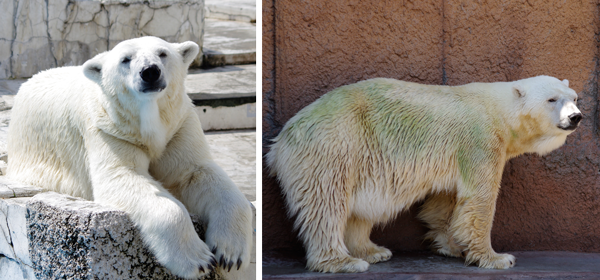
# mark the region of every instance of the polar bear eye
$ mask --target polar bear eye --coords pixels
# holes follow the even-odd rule
[[[160,58],[164,58],[168,56],[167,55],[165,52],[161,52],[159,55]]]
[[[132,60],[128,57],[125,57],[120,61],[123,63],[128,63]]]
[[[552,98],[547,101],[549,102],[555,102],[558,100],[556,98]]]

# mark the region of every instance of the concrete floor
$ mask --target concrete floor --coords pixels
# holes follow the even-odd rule
[[[371,265],[366,273],[347,274],[337,274],[309,272],[304,268],[305,264],[303,255],[299,253],[279,252],[263,252],[263,279],[404,279],[600,279],[600,253],[550,252],[535,252],[509,252],[517,258],[516,266],[506,270],[482,269],[472,265],[466,267],[461,259],[438,256],[428,252],[412,253],[395,253],[390,261]]]
[[[256,130],[233,130],[231,131],[205,132],[206,138],[210,146],[212,156],[218,165],[222,167],[225,171],[241,190],[249,201],[256,201]]]

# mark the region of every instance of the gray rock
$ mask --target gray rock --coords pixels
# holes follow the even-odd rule
[[[124,212],[107,207],[88,201],[52,192],[48,192],[34,196],[27,204],[27,216],[28,238],[30,246],[29,251],[37,279],[55,279],[59,278],[78,279],[179,279],[158,263],[154,257],[144,246],[138,231]],[[202,238],[204,234],[203,226],[197,219],[193,218],[198,233]],[[222,279],[219,275],[213,274],[204,279]]]

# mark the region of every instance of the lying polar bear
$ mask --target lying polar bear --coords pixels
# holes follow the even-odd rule
[[[54,191],[80,197],[123,210],[127,213],[141,232],[142,238],[161,264],[180,277],[197,278],[209,272],[219,263],[226,269],[245,267],[249,264],[252,233],[250,204],[221,168],[212,159],[198,118],[184,88],[184,81],[190,64],[199,52],[199,46],[191,41],[173,45],[155,37],[144,37],[121,42],[110,51],[102,53],[87,61],[83,66],[58,68],[39,73],[23,84],[15,98],[8,140],[9,161],[7,173],[13,179]],[[197,236],[191,220],[190,213],[200,216],[207,225],[205,243]]]
[[[430,86],[388,79],[373,79],[338,88],[326,94],[290,119],[276,138],[266,158],[272,174],[279,179],[291,214],[297,216],[295,224],[307,250],[307,265],[309,269],[324,272],[361,272],[367,270],[368,264],[387,260],[392,256],[390,251],[371,242],[369,238],[373,225],[387,222],[416,202],[427,198],[419,216],[431,229],[426,238],[433,240],[434,250],[443,255],[466,258],[466,263],[478,263],[479,267],[504,269],[514,266],[515,258],[508,254],[497,254],[491,247],[490,233],[504,164],[509,159],[525,153],[545,154],[561,146],[578,125],[583,116],[576,106],[577,95],[567,83],[545,75],[513,82],[477,83],[460,86]]]

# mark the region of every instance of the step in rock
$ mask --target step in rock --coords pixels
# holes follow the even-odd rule
[[[218,66],[256,63],[256,24],[241,22],[210,19],[205,19],[205,31],[203,47],[204,56],[202,64],[203,68],[217,67]]]
[[[205,0],[205,14],[206,18],[219,19],[223,20],[238,21],[256,23],[256,1],[252,0]]]
[[[256,64],[245,65],[227,66],[208,69],[190,69],[185,83],[187,93],[193,101],[196,106],[196,110],[205,131],[216,130],[244,129],[256,127]]]

